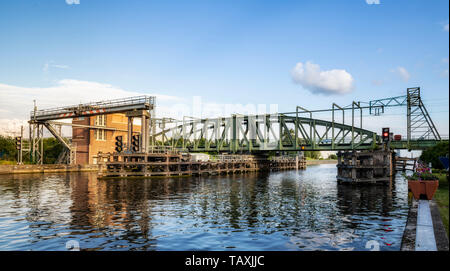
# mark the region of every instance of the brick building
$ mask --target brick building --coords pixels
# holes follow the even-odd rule
[[[94,129],[83,127],[73,127],[72,134],[72,141],[76,146],[76,164],[97,164],[97,155],[99,152],[106,153],[115,151],[115,136],[123,136],[123,143],[126,144],[128,136],[126,131],[128,128],[127,124],[129,119],[123,113],[116,113],[114,114],[108,114],[89,117],[84,117],[74,118],[71,123],[75,124],[117,129],[119,130],[105,129]],[[139,133],[141,128],[140,125],[133,124],[133,131]]]

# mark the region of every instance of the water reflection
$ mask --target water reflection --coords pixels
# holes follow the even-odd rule
[[[314,250],[365,250],[365,243],[370,240],[379,241],[382,249],[398,251],[407,213],[407,196],[406,183],[399,177],[392,186],[338,186],[335,179],[336,168],[332,165],[308,167],[306,171],[294,171],[214,177],[133,180],[97,180],[96,174],[80,173],[45,175],[0,175],[0,250],[65,250],[65,243],[69,240],[78,240],[81,249],[94,250]]]

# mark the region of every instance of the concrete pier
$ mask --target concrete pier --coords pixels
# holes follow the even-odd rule
[[[211,161],[197,161],[188,154],[184,154],[177,152],[168,151],[161,153],[144,153],[122,154],[113,154],[107,157],[99,173],[99,178],[115,178],[166,176],[196,176],[206,174],[211,175],[232,174],[268,170],[278,170],[301,169],[306,168],[306,162],[304,157],[278,156],[270,159],[263,157],[252,155],[227,155],[221,156]]]
[[[338,183],[389,183],[394,173],[395,169],[393,165],[393,160],[394,154],[392,151],[384,150],[371,150],[367,151],[337,152],[338,162],[337,166],[338,170],[338,173],[337,177]]]
[[[99,171],[99,165],[78,165],[56,164],[48,164],[38,165],[32,164],[34,165],[0,165],[0,174],[13,174],[36,173],[45,173],[68,172],[74,172],[95,171]]]

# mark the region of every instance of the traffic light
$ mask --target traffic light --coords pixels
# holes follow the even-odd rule
[[[21,138],[22,137],[18,136],[16,138],[15,136],[16,149],[19,150],[21,149]]]
[[[115,140],[116,139],[115,145],[117,146],[115,148],[116,152],[120,152],[119,153],[123,151],[123,137],[121,136],[116,136]]]
[[[140,148],[139,149],[139,144],[140,136],[138,135],[133,135],[132,138],[132,143],[131,141],[132,147],[132,151],[134,152],[138,152]]]
[[[383,142],[389,142],[390,140],[390,135],[389,128],[382,128],[382,138]]]

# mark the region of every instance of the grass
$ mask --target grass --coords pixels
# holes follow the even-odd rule
[[[438,205],[440,214],[447,233],[447,236],[449,236],[449,192],[448,179],[446,174],[442,173],[437,174],[433,173],[439,177],[439,187],[434,197],[434,198]]]
[[[15,161],[1,160],[0,161],[0,165],[15,165],[16,163]]]

